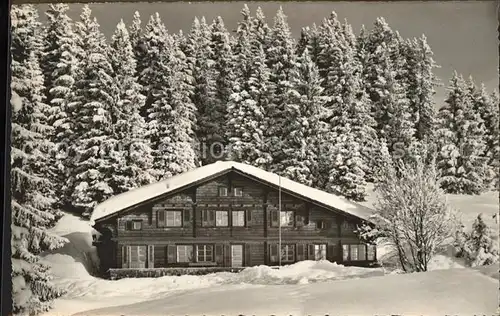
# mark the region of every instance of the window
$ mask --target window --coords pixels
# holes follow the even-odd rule
[[[211,227],[215,226],[215,211],[213,210],[202,210],[202,226],[205,227]]]
[[[216,211],[216,226],[220,226],[224,227],[228,226],[228,211]]]
[[[376,245],[367,245],[367,260],[371,261],[375,260]]]
[[[166,214],[166,226],[169,227],[177,227],[182,226],[182,211],[167,211]]]
[[[292,211],[281,211],[280,222],[281,222],[281,226],[293,226],[294,224],[294,212]]]
[[[241,187],[235,187],[234,190],[234,196],[237,197],[242,197],[243,195],[243,188]]]
[[[191,245],[177,245],[177,260],[179,263],[183,263],[192,262],[193,260],[193,246]]]
[[[245,211],[233,211],[232,214],[232,226],[239,227],[243,227],[245,224]]]
[[[213,246],[211,245],[198,245],[197,248],[197,261],[200,262],[212,262],[213,260]]]
[[[356,244],[351,245],[343,245],[343,261],[358,261],[375,260],[375,245]]]
[[[172,211],[160,210],[162,211],[158,211],[158,227],[181,227],[182,225],[182,211],[180,210]]]
[[[363,261],[367,260],[366,259],[366,245],[362,244],[364,245],[359,245],[358,248],[358,260]]]
[[[130,222],[130,229],[133,230],[137,231],[138,230],[142,230],[142,220],[134,220]]]
[[[282,245],[281,248],[281,261],[284,262],[291,262],[295,261],[295,245]]]
[[[325,227],[325,222],[322,220],[318,220],[316,224],[316,228],[319,229],[324,229]]]
[[[350,245],[350,260],[353,261],[357,261],[359,260],[358,255],[358,245]]]
[[[343,259],[343,261],[348,261],[349,259],[349,245],[342,245]]]
[[[223,197],[228,196],[228,188],[224,186],[220,186],[218,189],[218,192],[219,196]]]
[[[315,244],[314,247],[314,259],[317,260],[326,260],[326,253],[327,245],[325,244]]]
[[[131,268],[145,268],[146,266],[146,246],[129,246],[128,248],[129,253],[128,260],[128,267]]]

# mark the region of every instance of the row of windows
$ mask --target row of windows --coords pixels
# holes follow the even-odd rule
[[[252,212],[251,210],[238,210],[234,211],[220,210],[202,210],[202,226],[207,227],[227,227],[231,226],[236,227],[242,227],[246,226],[247,222],[251,220]],[[185,216],[189,216],[190,212],[179,210],[162,210],[157,212],[157,227],[183,227],[183,212]],[[279,226],[284,227],[296,227],[298,221],[294,211],[281,211],[281,215],[278,220],[278,211],[272,211],[271,226],[275,227]],[[142,230],[142,220],[133,220],[130,225],[130,230]],[[315,223],[317,229],[326,229],[327,226],[324,220],[319,220]],[[345,229],[351,229],[352,224],[344,221],[343,225]],[[184,221],[190,221],[190,218],[184,218]],[[301,218],[302,224],[305,219]],[[231,220],[229,216],[231,211]]]
[[[278,244],[270,244],[269,258],[270,262],[275,263],[279,261],[278,256],[279,254],[282,263],[292,263],[298,260],[304,259],[308,250],[308,260],[327,260],[327,244],[310,244],[308,245],[282,244],[278,255]],[[212,263],[216,261],[216,256],[222,257],[222,245],[203,244],[201,245],[178,245],[169,247],[169,254],[173,260],[169,263],[191,263],[195,262],[202,263]],[[375,260],[375,246],[363,244],[342,245],[343,261],[371,261]],[[146,261],[146,246],[126,246],[127,250],[123,253],[124,267],[145,267]],[[237,257],[242,261],[243,249],[242,245],[237,245],[231,252],[231,257]],[[147,252],[150,262],[154,262],[154,251],[153,246],[149,246]]]
[[[371,261],[375,259],[375,255],[376,247],[375,245],[357,244],[352,244],[350,245],[343,245],[343,261],[367,261],[365,260]]]
[[[228,187],[222,186],[221,185],[218,189],[218,195],[221,197],[225,197],[229,196],[229,191]],[[243,188],[241,187],[234,187],[233,190],[233,196],[238,197],[242,197],[243,195]]]

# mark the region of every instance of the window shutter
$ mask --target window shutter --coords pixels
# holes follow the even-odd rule
[[[252,212],[253,212],[250,208],[248,211],[247,209],[245,213],[246,215],[246,225],[247,227],[251,227],[252,223]]]
[[[308,247],[308,260],[315,260],[315,257],[314,244],[310,244]]]
[[[299,214],[296,214],[295,219],[297,228],[298,227],[300,227],[304,226],[304,216]]]
[[[148,249],[147,252],[148,256],[148,260],[147,267],[150,268],[154,268],[154,246],[152,245],[148,245]]]
[[[167,248],[167,263],[171,264],[172,263],[176,263],[177,259],[176,256],[177,258],[176,246],[174,245],[168,245]]]
[[[306,248],[305,250],[306,245],[304,244],[297,244],[296,247],[297,251],[296,256],[296,261],[301,261],[305,260],[305,254]]]
[[[128,268],[129,257],[130,247],[128,246],[122,246],[122,268]]]
[[[244,249],[244,259],[243,266],[251,266],[251,249],[250,244],[245,244]]]
[[[202,213],[202,226],[208,226],[208,210],[203,210],[201,211]]]
[[[224,256],[224,266],[229,267],[231,266],[231,247],[228,243],[227,245],[224,245],[223,258]]]
[[[208,213],[208,222],[210,226],[214,226],[215,224],[215,211],[213,210],[209,210]]]
[[[274,227],[278,227],[279,225],[279,217],[278,210],[275,210],[271,211],[271,226]]]
[[[329,244],[327,247],[327,260],[333,262],[337,261],[336,249],[335,245]]]
[[[191,220],[192,222],[192,210],[190,209],[186,209],[184,210],[183,211],[183,217],[184,215],[183,222],[183,226],[187,227],[191,227],[192,225]]]
[[[279,261],[278,258],[278,244],[270,244],[270,263],[277,263]]]
[[[157,226],[160,227],[165,227],[166,225],[166,212],[164,210],[161,210],[157,211]]]
[[[215,247],[215,262],[219,264],[223,264],[224,262],[224,248],[222,244],[216,244]]]

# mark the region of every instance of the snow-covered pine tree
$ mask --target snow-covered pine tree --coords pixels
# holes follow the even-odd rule
[[[160,64],[160,55],[166,50],[168,45],[167,43],[168,33],[166,28],[160,17],[159,13],[151,15],[145,27],[143,35],[143,40],[139,47],[142,52],[137,60],[138,78],[138,82],[143,88],[142,94],[146,96],[146,100],[142,109],[141,110],[141,114],[146,120],[148,123],[148,114],[154,101],[156,100],[153,94],[159,89],[161,89],[162,83],[160,79],[162,70],[164,66]]]
[[[495,240],[494,233],[484,220],[484,216],[481,212],[477,217],[472,226],[472,230],[470,233],[466,232],[462,229],[458,230],[455,239],[455,245],[457,252],[457,256],[464,258],[469,265],[473,267],[487,265],[497,264],[500,258],[499,253],[498,244]]]
[[[342,30],[341,23],[338,21],[336,12],[331,12],[329,16],[323,20],[318,30],[319,34],[318,55],[316,62],[318,67],[321,78],[323,79],[322,84],[325,95],[333,97],[327,104],[327,109],[331,109],[332,103],[336,101],[334,97],[335,92],[329,90],[335,89],[335,85],[330,84],[329,79],[329,70],[336,71],[336,69],[341,63],[337,61],[337,58],[342,58],[342,54],[340,52],[341,48],[339,47],[341,40],[337,40],[342,36]]]
[[[195,119],[195,107],[190,98],[192,90],[188,83],[186,58],[184,54],[169,35],[165,34],[164,44],[165,48],[161,50],[156,64],[157,78],[151,96],[152,103],[149,113],[149,137],[153,151],[153,168],[157,179],[163,179],[189,170],[197,166],[197,158],[195,153],[196,141],[193,129]]]
[[[414,125],[411,121],[411,113],[409,107],[409,103],[405,89],[400,80],[397,79],[397,69],[389,55],[390,50],[385,47],[385,43],[382,43],[377,53],[370,56],[371,61],[376,61],[380,67],[379,70],[378,78],[370,84],[371,88],[372,108],[372,114],[376,122],[376,129],[379,139],[383,138],[386,140],[390,153],[396,158],[403,158],[407,154],[406,150],[414,140]]]
[[[264,142],[265,120],[266,108],[270,99],[271,89],[269,82],[269,70],[265,62],[265,54],[262,47],[257,55],[252,54],[252,46],[250,42],[250,35],[246,32],[240,32],[238,35],[238,56],[236,56],[236,63],[235,70],[236,80],[234,88],[234,93],[230,96],[226,119],[227,123],[226,136],[228,140],[227,153],[228,159],[241,162],[265,169],[269,166],[271,159],[270,155],[265,152]]]
[[[111,118],[112,124],[112,137],[116,143],[112,158],[114,170],[110,184],[115,194],[120,193],[139,186],[151,183],[155,179],[151,176],[152,160],[151,150],[145,136],[147,130],[145,120],[140,114],[140,110],[144,104],[145,98],[140,92],[142,88],[137,82],[136,71],[136,63],[134,52],[128,32],[124,23],[120,20],[110,42],[110,55],[117,91],[116,102],[112,104]]]
[[[500,155],[499,142],[500,136],[499,109],[498,98],[495,102],[495,94],[488,93],[484,84],[481,84],[480,89],[474,91],[473,98],[473,104],[474,112],[480,116],[484,131],[483,141],[485,146],[483,156],[487,161],[488,169],[487,176],[485,179],[485,185],[488,187],[497,187],[499,180]]]
[[[42,62],[44,73],[46,91],[46,101],[50,108],[48,115],[48,123],[53,127],[52,132],[49,138],[56,146],[55,150],[51,156],[51,165],[54,169],[56,190],[56,195],[59,199],[58,204],[62,205],[67,202],[64,195],[67,190],[65,181],[67,173],[65,162],[65,158],[69,146],[73,138],[74,133],[71,127],[72,121],[72,111],[69,106],[74,98],[74,84],[77,77],[79,64],[77,59],[78,49],[76,45],[76,39],[73,30],[73,23],[66,13],[69,8],[67,4],[51,4],[46,12],[48,20],[46,24]]]
[[[133,17],[132,22],[128,29],[130,41],[134,54],[134,57],[136,61],[136,71],[135,76],[139,76],[144,69],[144,67],[147,67],[147,62],[148,61],[144,60],[145,54],[145,48],[141,17],[139,12],[135,10]]]
[[[284,106],[283,116],[287,118],[288,124],[284,125],[282,140],[283,144],[282,151],[282,160],[272,167],[280,171],[282,175],[297,182],[312,186],[314,180],[318,175],[319,168],[318,163],[318,157],[323,153],[319,151],[321,136],[320,114],[326,101],[322,94],[323,90],[320,85],[320,79],[318,70],[311,57],[306,47],[296,66],[290,70],[290,79],[291,87],[288,93],[287,102]]]
[[[311,27],[307,26],[302,28],[300,38],[297,44],[297,55],[301,57],[306,48],[309,52],[310,57],[311,55],[311,60],[316,64],[320,53],[320,44],[319,31],[315,23]]]
[[[414,125],[415,134],[415,138],[420,141],[433,141],[433,134],[435,131],[435,124],[436,114],[434,97],[435,93],[435,88],[438,84],[437,79],[432,70],[438,67],[432,58],[433,53],[427,42],[425,35],[421,37],[411,40],[407,40],[403,45],[403,51],[406,61],[406,78],[405,76],[407,96],[409,103],[409,108],[412,114],[412,121]]]
[[[44,94],[43,75],[39,62],[40,46],[32,44],[37,41],[39,27],[37,9],[32,5],[14,5],[11,10],[12,33],[11,52],[12,59],[11,68],[12,117],[11,146],[11,201],[12,231],[11,242],[13,315],[35,315],[47,311],[51,308],[53,300],[63,294],[63,290],[52,285],[49,267],[41,263],[38,255],[43,251],[56,249],[62,247],[66,240],[50,233],[47,229],[55,224],[62,214],[53,208],[55,200],[48,153],[54,147],[48,137],[50,130],[46,117],[47,105],[43,103]]]
[[[196,109],[196,114],[198,123],[195,128],[196,137],[200,148],[197,148],[197,160],[202,161],[206,159],[210,150],[206,145],[206,127],[202,124],[209,124],[210,122],[203,123],[201,117],[204,116],[211,107],[214,101],[215,89],[215,83],[213,73],[213,66],[211,42],[211,33],[209,27],[206,22],[205,18],[195,18],[190,31],[184,43],[181,48],[186,57],[187,69],[190,73],[193,89],[191,99]]]
[[[106,45],[104,35],[100,32],[94,35],[92,30],[95,26],[95,19],[92,15],[92,11],[87,3],[83,8],[78,21],[74,25],[75,37],[77,44],[78,49],[77,54],[77,58],[79,62],[85,64],[89,53],[87,49],[89,46],[96,45],[95,42],[97,42],[101,45],[100,49],[106,50]],[[95,39],[90,37],[95,35],[100,37],[99,39]],[[79,75],[84,75],[81,71]],[[81,65],[80,69],[84,69]]]
[[[394,85],[398,87],[400,96],[393,96],[394,100],[399,100],[406,91],[406,72],[405,65],[406,61],[403,54],[403,40],[398,32],[392,30],[383,18],[378,18],[369,34],[363,34],[363,49],[361,54],[364,61],[363,70],[363,76],[364,86],[371,102],[373,116],[377,122],[376,130],[380,138],[385,133],[381,130],[386,124],[388,116],[384,107],[385,100],[381,100],[381,96],[390,96],[384,89],[388,74],[393,78]],[[389,147],[392,153],[392,144],[388,143]],[[391,71],[387,70],[387,65],[390,65]],[[362,39],[358,38],[358,41]]]
[[[14,20],[11,49],[12,59],[11,69],[12,73],[11,90],[24,101],[22,110],[27,111],[19,118],[24,120],[15,122],[26,130],[22,133],[33,133],[33,135],[18,135],[18,137],[28,137],[26,147],[15,147],[29,154],[37,155],[40,160],[34,160],[32,167],[36,168],[37,175],[48,181],[46,187],[42,188],[40,193],[54,204],[56,197],[55,187],[56,176],[54,168],[51,164],[51,153],[55,150],[55,146],[50,137],[53,133],[53,129],[48,119],[50,108],[45,102],[45,95],[44,79],[40,63],[40,47],[38,41],[40,26],[37,9],[30,5],[16,6],[11,15]],[[51,203],[46,209],[56,217],[53,223],[62,215]],[[30,142],[39,142],[34,144]]]
[[[500,99],[498,91],[494,91],[491,95],[491,108],[488,107],[489,110],[485,110],[485,114],[483,119],[487,128],[487,136],[486,145],[488,149],[487,157],[490,159],[488,164],[493,170],[492,171],[494,177],[492,185],[495,189],[500,189],[500,125],[499,121],[500,115]]]
[[[467,86],[462,76],[455,72],[451,80],[448,88],[449,92],[444,106],[440,108],[437,116],[438,122],[437,138],[439,139],[439,155],[437,159],[437,165],[440,172],[442,188],[448,193],[467,194],[480,194],[484,189],[484,181],[487,170],[486,159],[482,157],[484,150],[484,127],[479,116],[474,110],[470,87]]]
[[[331,155],[322,156],[329,162],[325,165],[328,169],[320,172],[328,177],[324,187],[328,191],[334,191],[354,200],[364,200],[364,192],[366,173],[372,173],[373,168],[371,164],[376,140],[376,134],[374,129],[375,121],[370,115],[369,100],[364,90],[361,78],[362,72],[362,65],[356,57],[356,38],[350,26],[346,22],[342,27],[342,33],[337,36],[335,48],[338,55],[328,67],[327,77],[330,81],[328,85],[330,92],[327,97],[333,98],[332,106],[330,110],[331,118],[329,122],[331,137],[324,137],[329,140],[332,150]]]
[[[89,216],[95,205],[110,197],[114,193],[109,182],[114,171],[110,157],[113,153],[115,143],[111,137],[112,116],[111,111],[114,107],[117,90],[116,83],[113,79],[113,71],[109,57],[109,50],[95,18],[91,18],[86,9],[80,22],[76,23],[80,40],[80,50],[86,52],[83,56],[81,75],[75,85],[75,101],[72,106],[74,122],[74,129],[77,134],[71,145],[68,160],[71,164],[71,172],[69,177],[71,205],[75,210],[85,216]]]
[[[261,7],[257,7],[255,15],[255,24],[253,33],[255,34],[255,39],[256,43],[254,45],[254,53],[258,53],[261,46],[266,55],[267,60],[267,55],[270,48],[272,44],[271,35],[272,31],[266,21],[266,18]]]
[[[225,120],[229,98],[233,91],[234,79],[234,58],[232,50],[233,40],[226,28],[221,17],[217,17],[210,26],[210,59],[213,63],[212,69],[208,72],[212,78],[214,86],[213,94],[210,102],[205,103],[205,107],[198,107],[198,122],[199,136],[203,146],[206,150],[202,159],[202,164],[206,164],[223,159],[224,153],[224,149],[227,144],[225,137],[225,128],[226,124]]]
[[[273,159],[271,171],[282,174],[283,170],[277,169],[284,158],[284,130],[290,123],[288,119],[284,114],[286,113],[286,108],[292,87],[290,75],[297,62],[297,58],[295,54],[295,42],[293,38],[285,15],[281,6],[274,19],[274,24],[271,31],[270,40],[273,44],[269,47],[267,57],[268,65],[270,69],[270,81],[273,86],[273,97],[266,112],[266,151],[270,153]]]

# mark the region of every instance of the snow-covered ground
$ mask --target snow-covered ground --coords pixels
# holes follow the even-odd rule
[[[226,285],[172,294],[159,299],[116,307],[88,311],[77,315],[132,315],[136,316],[145,315],[292,315],[430,315],[494,315],[498,305],[498,281],[471,269],[452,269],[431,272],[388,276],[301,285],[276,286],[250,285],[252,286]]]
[[[55,302],[55,308],[45,315],[63,316],[76,314],[85,315],[207,315],[235,314],[316,315],[332,313],[345,315],[384,314],[423,314],[428,315],[459,314],[463,315],[476,314],[492,315],[498,306],[498,270],[497,266],[475,269],[465,269],[459,261],[446,254],[436,256],[429,265],[431,272],[405,275],[391,274],[381,268],[372,269],[368,268],[345,267],[334,263],[305,261],[278,270],[263,266],[249,268],[238,274],[220,273],[203,276],[189,276],[112,280],[105,280],[93,277],[91,273],[98,260],[91,243],[92,229],[88,222],[67,213],[53,230],[71,241],[65,247],[45,256],[44,261],[51,265],[55,276],[54,282],[68,291],[66,295]],[[498,208],[498,194],[493,192],[478,196],[449,196],[450,205],[459,210],[467,227],[471,225],[478,213],[483,212],[487,220]],[[374,200],[372,193],[367,204]],[[377,253],[383,254],[384,250],[380,248]]]

